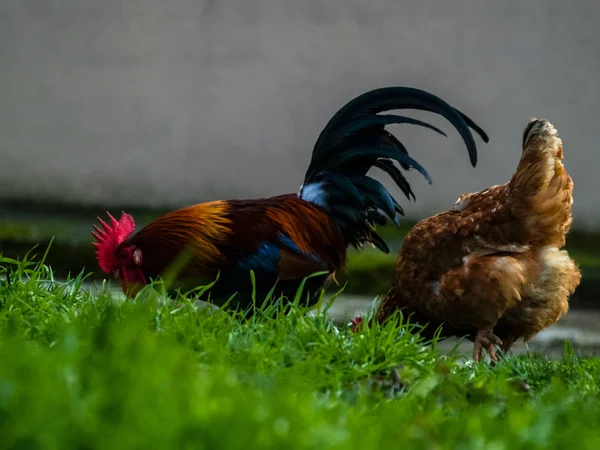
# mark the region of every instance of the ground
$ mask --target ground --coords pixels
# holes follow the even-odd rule
[[[219,310],[200,308],[184,297],[168,303],[159,293],[148,288],[134,301],[118,301],[106,287],[96,290],[85,288],[82,277],[56,283],[48,266],[3,258],[0,267],[0,447],[16,449],[175,448],[213,449],[217,448],[356,449],[408,448],[425,449],[505,449],[600,448],[600,359],[578,357],[567,341],[560,361],[527,353],[509,357],[496,366],[461,362],[458,354],[439,352],[436,342],[423,342],[410,324],[392,325],[356,333],[332,323],[327,316],[327,296],[314,315],[296,308],[275,318],[271,311],[261,311],[248,322]]]

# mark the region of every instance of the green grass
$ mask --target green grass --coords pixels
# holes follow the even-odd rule
[[[35,449],[155,448],[160,449],[371,449],[394,448],[437,449],[525,449],[600,448],[600,360],[577,358],[567,343],[563,361],[555,361],[534,355],[510,357],[494,368],[484,364],[458,364],[456,355],[444,356],[419,338],[411,324],[390,324],[356,333],[335,327],[326,318],[327,303],[321,304],[321,312],[312,317],[297,306],[275,318],[271,311],[260,311],[248,322],[223,311],[198,308],[184,296],[168,303],[158,292],[146,288],[135,301],[120,302],[104,287],[95,292],[82,288],[82,276],[56,283],[49,268],[43,265],[0,258],[0,448]]]

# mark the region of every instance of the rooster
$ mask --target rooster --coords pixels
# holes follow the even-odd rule
[[[474,342],[473,359],[479,362],[485,349],[492,360],[497,361],[494,345],[499,345],[505,354],[518,339],[528,341],[540,331],[558,321],[568,310],[568,301],[581,281],[580,271],[563,247],[572,222],[571,214],[573,182],[563,166],[563,146],[556,130],[548,121],[532,119],[523,132],[522,154],[516,171],[508,183],[491,187],[479,192],[460,195],[453,209],[420,221],[406,236],[398,257],[394,284],[381,302],[375,314],[375,320],[382,323],[398,310],[403,310],[403,315],[412,314],[411,321],[425,326],[424,332],[429,338],[440,325],[443,336],[465,336]]]
[[[446,118],[457,130],[465,142],[472,166],[477,163],[477,148],[470,127],[487,143],[487,134],[468,117],[438,97],[425,91],[406,87],[389,87],[373,90],[357,97],[341,108],[332,118],[321,133],[314,147],[311,160],[299,193],[260,199],[213,201],[179,209],[156,219],[136,233],[133,217],[123,212],[118,221],[109,214],[108,223],[100,219],[93,233],[99,266],[106,273],[118,277],[125,295],[133,297],[149,282],[170,273],[173,289],[189,289],[210,284],[210,301],[219,306],[228,301],[230,306],[248,310],[254,300],[260,305],[266,297],[292,299],[303,282],[310,307],[318,300],[318,293],[345,265],[347,248],[351,245],[358,248],[367,243],[387,253],[390,249],[375,231],[375,225],[385,225],[389,218],[397,224],[403,209],[382,184],[366,174],[373,166],[389,174],[408,199],[416,199],[409,183],[394,161],[405,170],[416,169],[431,183],[431,178],[425,169],[409,155],[403,144],[384,128],[391,124],[409,124],[421,126],[445,135],[439,128],[415,119],[380,112],[401,109],[413,109],[436,113]]]

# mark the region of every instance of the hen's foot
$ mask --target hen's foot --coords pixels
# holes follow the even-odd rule
[[[479,329],[475,338],[473,352],[473,358],[475,362],[479,362],[482,357],[483,349],[485,349],[492,360],[493,361],[498,361],[494,345],[502,346],[503,344],[502,340],[497,337],[493,332],[492,328],[487,329]]]

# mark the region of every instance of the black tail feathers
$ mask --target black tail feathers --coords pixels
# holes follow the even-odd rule
[[[406,148],[395,136],[385,130],[385,126],[391,124],[410,124],[425,127],[446,136],[444,132],[430,124],[403,116],[379,113],[392,110],[409,109],[433,112],[445,117],[458,131],[465,142],[472,166],[477,164],[477,147],[471,132],[471,128],[486,142],[490,141],[487,134],[467,116],[436,96],[423,90],[406,87],[388,87],[369,91],[350,101],[333,116],[321,133],[314,147],[311,161],[299,195],[305,200],[319,205],[328,211],[347,236],[348,242],[358,248],[366,241],[387,253],[390,249],[374,230],[376,225],[385,225],[389,218],[398,224],[398,214],[403,215],[403,209],[382,184],[365,174],[374,166],[388,173],[409,200],[415,197],[410,185],[395,162],[404,170],[416,169],[432,183],[431,178],[423,166],[410,157]]]

